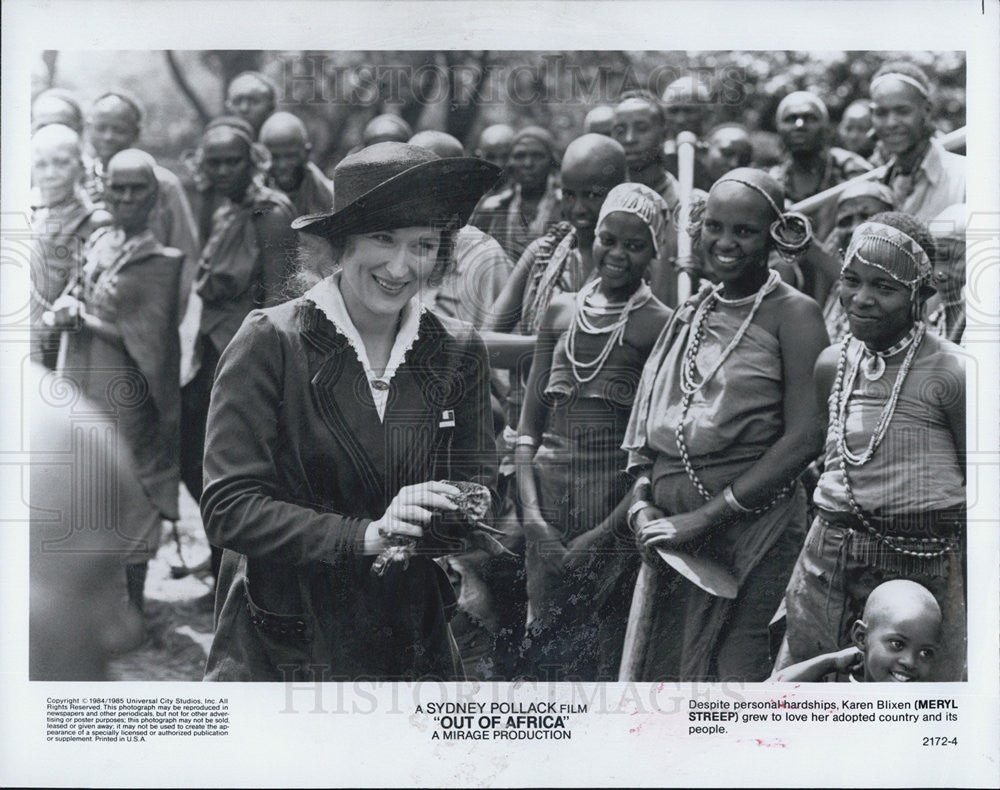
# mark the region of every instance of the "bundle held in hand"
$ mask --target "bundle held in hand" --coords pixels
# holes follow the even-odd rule
[[[458,508],[454,511],[437,513],[431,524],[424,528],[424,535],[419,541],[403,538],[396,544],[386,548],[373,563],[372,572],[381,576],[390,561],[401,561],[405,564],[413,554],[440,556],[463,553],[475,549],[482,549],[491,554],[510,553],[497,539],[502,532],[486,524],[483,520],[489,513],[492,499],[490,489],[481,484],[463,481],[440,481],[459,490],[459,494],[447,496]]]

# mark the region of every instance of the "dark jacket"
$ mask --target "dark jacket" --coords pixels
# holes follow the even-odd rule
[[[347,340],[311,301],[303,298],[250,314],[221,358],[210,406],[204,466],[206,485],[200,506],[210,542],[226,549],[218,582],[216,637],[208,660],[207,680],[230,680],[455,678],[459,675],[445,613],[455,600],[444,573],[428,556],[414,556],[406,569],[394,562],[381,578],[369,572],[374,557],[361,554],[366,527],[382,514],[401,486],[436,479],[474,480],[493,487],[496,473],[489,393],[489,370],[485,347],[471,327],[423,313],[418,338],[392,380],[384,423],[380,423],[363,370]]]

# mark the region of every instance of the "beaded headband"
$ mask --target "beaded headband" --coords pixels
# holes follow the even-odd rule
[[[845,256],[844,269],[856,258],[863,263],[883,271],[896,281],[909,286],[915,294],[918,287],[929,282],[932,274],[932,265],[925,251],[912,237],[900,230],[887,224],[869,221],[862,224],[855,230]],[[885,264],[881,261],[892,261]]]
[[[662,242],[666,231],[669,208],[667,204],[659,194],[645,185],[630,182],[617,185],[607,195],[601,207],[597,223],[598,228],[609,214],[615,212],[624,212],[634,214],[644,221],[649,228],[652,238],[655,254],[659,257]]]
[[[759,185],[743,179],[727,176],[723,176],[714,183],[710,189],[709,194],[717,186],[722,183],[729,182],[737,183],[748,188],[752,189],[761,195],[767,202],[775,214],[780,218],[783,213],[771,195]]]
[[[804,215],[798,212],[786,212],[782,210],[772,196],[761,186],[748,180],[730,176],[723,176],[712,185],[709,194],[721,183],[733,182],[754,190],[764,198],[777,217],[770,227],[770,234],[780,253],[785,256],[796,256],[805,252],[812,240],[812,229],[810,220]],[[695,219],[696,223],[701,220],[700,216]]]
[[[870,85],[870,92],[874,90],[879,84],[888,79],[895,79],[910,85],[918,90],[925,98],[929,96],[929,92],[928,88],[915,78],[905,74],[897,72],[888,72],[875,78]]]

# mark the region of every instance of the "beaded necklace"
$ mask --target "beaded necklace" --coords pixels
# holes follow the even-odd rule
[[[713,378],[727,358],[736,348],[748,330],[764,298],[776,288],[782,279],[773,269],[765,282],[755,294],[739,299],[727,299],[721,296],[722,284],[716,286],[699,307],[693,319],[688,341],[681,359],[681,376],[680,385],[683,394],[680,415],[675,431],[676,442],[683,465],[690,480],[705,502],[711,500],[712,496],[701,481],[691,463],[683,432],[684,423],[694,395]],[[708,315],[719,303],[732,307],[752,304],[750,312],[716,363],[707,374],[703,375],[700,381],[696,380],[696,358],[704,335]],[[789,483],[780,490],[770,503],[752,510],[752,514],[760,514],[770,509],[778,499],[790,494],[793,484]]]
[[[846,438],[846,411],[862,355],[858,356],[848,373],[847,368],[848,350],[852,337],[849,333],[844,339],[833,388],[830,397],[831,428],[834,432],[839,458],[839,465],[849,505],[854,515],[860,522],[871,539],[895,553],[922,560],[939,558],[954,548],[948,540],[936,538],[921,539],[920,544],[937,547],[931,550],[922,551],[906,548],[880,532],[870,522],[855,498],[848,471],[848,465],[861,466],[869,461],[885,436],[895,410],[900,391],[924,336],[926,329],[924,322],[918,322],[913,328],[908,352],[901,365],[889,399],[884,407],[865,451],[859,455],[848,449]]]
[[[838,370],[830,403],[836,410],[832,424],[837,439],[838,451],[843,461],[858,467],[869,462],[885,436],[894,413],[903,384],[924,336],[926,329],[924,322],[918,322],[895,352],[892,348],[884,352],[884,356],[890,356],[909,346],[893,385],[889,399],[884,406],[865,450],[859,454],[848,448],[846,438],[846,411],[851,392],[865,353],[857,355],[848,373],[846,363],[850,334],[844,341],[838,365]],[[880,360],[884,371],[884,360],[880,357],[875,357]]]
[[[885,360],[899,353],[911,345],[917,333],[916,323],[901,340],[887,349],[881,351],[869,349],[866,344],[862,351],[863,362],[861,364],[863,374],[868,381],[877,381],[884,373],[886,365]]]
[[[574,377],[578,383],[584,384],[594,379],[600,372],[616,344],[623,345],[625,330],[631,313],[645,305],[653,295],[648,285],[642,283],[627,301],[595,305],[590,301],[600,284],[600,280],[593,280],[577,294],[573,320],[567,333],[566,354]],[[582,362],[575,356],[576,336],[578,331],[593,335],[607,334],[608,338],[598,355],[590,362]],[[607,326],[601,327],[593,323],[592,319],[600,317],[615,315],[616,313],[620,316]]]
[[[715,375],[739,344],[749,328],[764,298],[775,289],[780,281],[780,276],[772,269],[766,281],[756,293],[740,299],[727,299],[721,296],[722,284],[715,286],[712,291],[699,307],[693,319],[688,341],[682,358],[680,390],[687,396],[693,395],[705,386]],[[702,341],[709,312],[719,304],[734,307],[752,304],[751,310],[731,341],[708,372],[701,376],[701,381],[697,380],[696,358]]]

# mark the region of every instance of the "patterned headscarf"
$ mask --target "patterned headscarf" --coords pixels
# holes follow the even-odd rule
[[[614,212],[624,212],[636,215],[645,222],[651,233],[655,254],[658,259],[667,228],[670,209],[662,197],[652,189],[639,183],[623,183],[614,187],[607,195],[600,209],[597,224],[598,229],[607,216]]]

